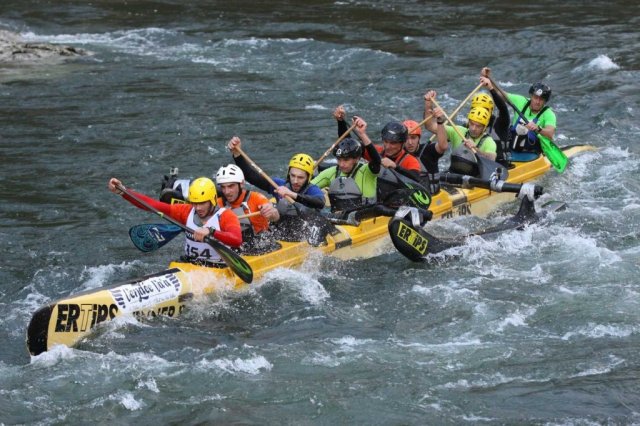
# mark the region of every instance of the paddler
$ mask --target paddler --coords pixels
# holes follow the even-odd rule
[[[439,181],[440,177],[439,172],[439,160],[449,148],[449,145],[444,127],[443,125],[438,125],[436,133],[437,137],[435,143],[428,140],[424,143],[420,142],[422,132],[416,121],[412,120],[406,120],[402,123],[410,130],[407,139],[404,145],[405,150],[419,161],[421,166],[421,182],[427,181],[431,195],[436,195],[440,189]],[[438,110],[435,115],[436,119],[443,117],[443,110]],[[425,118],[434,113],[432,110],[427,111],[425,108]]]
[[[402,123],[395,121],[391,121],[384,126],[381,132],[382,145],[375,145],[375,148],[378,152],[381,158],[381,165],[387,169],[392,169],[399,173],[416,181],[420,180],[420,173],[421,169],[419,161],[413,156],[404,150],[403,146],[407,139],[408,133],[407,127]],[[340,105],[335,109],[333,114],[338,123],[338,134],[341,135],[348,129],[345,119],[346,114],[344,106]],[[370,157],[367,150],[363,155],[364,160],[370,161]]]
[[[332,213],[339,217],[356,210],[376,204],[377,177],[380,171],[381,161],[380,155],[373,145],[366,132],[367,124],[361,117],[354,117],[355,131],[362,143],[352,138],[348,137],[339,142],[333,152],[338,164],[323,170],[310,182],[320,188],[328,188],[328,192]],[[366,165],[360,162],[364,149],[368,153],[370,160]]]
[[[271,251],[274,245],[274,239],[270,229],[270,222],[277,222],[280,217],[278,211],[264,195],[255,191],[251,191],[245,188],[245,179],[243,171],[236,164],[229,164],[220,168],[216,174],[216,181],[220,188],[221,195],[218,199],[218,206],[226,208],[232,211],[237,215],[248,215],[255,212],[260,212],[260,214],[244,218],[240,220],[242,231],[243,241],[242,252],[255,254],[257,253]]]
[[[214,183],[210,178],[202,177],[193,181],[189,187],[188,200],[190,204],[168,204],[129,189],[132,194],[147,203],[154,208],[194,230],[193,236],[186,234],[184,250],[181,260],[208,266],[221,267],[226,266],[219,254],[208,244],[204,242],[204,238],[209,236],[231,247],[239,247],[242,243],[242,237],[240,223],[237,217],[232,211],[217,205],[217,191]],[[120,195],[136,207],[147,210],[128,195],[123,193],[118,187],[123,186],[121,181],[116,178],[111,178],[108,183],[108,189],[112,192]]]
[[[542,150],[538,136],[541,135],[551,140],[554,138],[556,129],[556,116],[554,112],[547,104],[551,96],[552,91],[549,86],[541,82],[538,82],[531,85],[528,92],[530,96],[529,98],[517,94],[507,93],[509,101],[519,109],[523,114],[528,123],[524,125],[524,120],[516,112],[509,130],[510,132],[510,150],[513,154],[513,159],[517,161],[520,153],[527,153],[540,154]]]
[[[325,207],[325,197],[323,191],[317,186],[311,183],[314,170],[314,161],[309,155],[302,153],[295,154],[289,161],[286,179],[278,177],[269,177],[278,186],[275,187],[241,155],[241,149],[242,142],[239,137],[235,136],[229,140],[227,147],[232,153],[235,163],[242,171],[247,182],[274,196],[277,202],[275,207],[279,214],[279,219],[274,225],[275,238],[280,240],[295,241],[301,241],[309,238],[309,218],[322,219],[316,213]],[[311,240],[312,244],[319,243],[325,238],[319,235],[319,239]],[[293,204],[288,200],[294,200]]]
[[[470,110],[467,117],[468,121],[467,127],[461,126],[456,126],[457,131],[452,127],[448,125],[444,125],[447,137],[451,145],[452,153],[452,158],[450,170],[454,172],[473,175],[477,173],[477,169],[474,151],[478,155],[493,161],[496,159],[496,144],[492,137],[486,133],[491,115],[489,111],[482,107],[475,107]],[[444,124],[444,115],[437,118],[433,117],[425,123],[425,127],[432,132],[436,133],[437,127]],[[434,113],[441,108],[431,108],[431,102],[437,95],[435,91],[431,90],[425,94],[425,107],[428,109],[433,109]],[[463,134],[463,139],[459,136]]]

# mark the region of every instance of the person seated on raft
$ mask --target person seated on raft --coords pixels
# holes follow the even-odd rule
[[[467,127],[461,126],[456,126],[457,131],[449,125],[445,125],[445,130],[452,149],[450,171],[463,174],[474,175],[478,173],[475,155],[478,155],[495,162],[496,154],[496,143],[486,132],[490,117],[490,113],[485,108],[479,107],[471,109],[467,117],[468,121]],[[425,123],[425,127],[432,132],[436,132],[439,125],[444,124],[444,115],[437,119],[432,118]],[[436,96],[436,92],[432,90],[425,93],[425,103],[428,102],[430,107],[431,102]],[[460,137],[459,133],[464,136],[464,139]],[[439,108],[431,108],[435,111]]]
[[[354,117],[355,132],[363,143],[348,137],[339,142],[332,153],[337,158],[337,165],[327,168],[312,179],[311,183],[321,188],[328,188],[328,194],[331,206],[331,211],[334,217],[346,219],[348,214],[376,204],[377,179],[381,166],[381,157],[366,133],[367,124],[361,117]],[[366,164],[360,162],[364,151],[368,152],[371,160]]]
[[[431,142],[428,140],[424,143],[420,142],[422,132],[416,121],[407,119],[403,123],[410,131],[403,148],[411,155],[417,158],[421,166],[420,177],[420,182],[424,182],[428,187],[431,194],[436,195],[440,190],[439,160],[449,148],[449,144],[447,138],[443,125],[438,125],[436,134],[437,138],[435,142]],[[425,108],[424,119],[433,114],[433,110]],[[444,113],[439,109],[437,112],[441,118]],[[434,118],[438,119],[437,114]]]
[[[386,169],[392,169],[405,176],[417,182],[420,178],[420,173],[421,169],[419,161],[413,156],[404,150],[403,146],[407,139],[408,133],[408,128],[402,123],[393,121],[386,124],[381,132],[382,145],[374,145],[381,157],[381,165]],[[346,114],[344,106],[340,105],[334,109],[333,115],[338,124],[338,135],[344,134],[348,129],[345,119]],[[363,157],[366,161],[370,161],[370,157],[368,151],[364,151]]]
[[[270,229],[270,223],[278,221],[280,217],[278,211],[265,196],[255,191],[250,191],[245,188],[245,179],[242,171],[236,164],[229,164],[220,168],[216,174],[216,181],[220,189],[220,195],[218,199],[218,205],[232,211],[238,216],[249,215],[257,211],[261,214],[242,218],[240,222],[243,238],[243,242],[240,252],[247,254],[257,254],[272,251],[278,247]]]
[[[195,180],[190,184],[188,194],[188,204],[179,203],[169,204],[159,201],[145,195],[129,189],[131,193],[157,210],[194,230],[193,235],[186,234],[184,250],[181,260],[212,267],[224,267],[225,263],[216,250],[204,241],[204,237],[211,237],[231,247],[240,247],[242,243],[242,234],[239,220],[233,212],[223,207],[218,206],[216,186],[210,178],[202,177]],[[112,192],[120,195],[126,200],[135,206],[144,210],[148,210],[128,195],[123,193],[118,187],[123,186],[121,181],[114,177],[109,180],[108,189]]]
[[[381,132],[381,138],[384,146],[374,146],[381,156],[381,163],[382,167],[377,179],[377,188],[376,192],[377,206],[357,212],[357,217],[362,218],[376,216],[392,216],[401,205],[409,203],[422,208],[427,208],[430,202],[429,189],[421,184],[421,168],[419,160],[405,151],[403,147],[408,135],[408,130],[404,124],[394,121],[386,124]],[[334,110],[334,117],[338,122],[339,133],[343,134],[347,131],[344,119],[344,108],[340,106]],[[364,151],[363,158],[368,161],[370,157],[369,153]]]
[[[536,158],[543,152],[538,135],[551,139],[555,136],[556,128],[556,116],[554,112],[547,104],[550,99],[552,91],[546,84],[539,82],[531,85],[529,91],[530,98],[517,94],[507,93],[510,102],[516,106],[523,114],[528,123],[524,124],[522,117],[516,112],[510,128],[510,149],[512,160],[517,161],[530,161]]]
[[[314,170],[314,161],[309,155],[301,153],[294,155],[289,161],[286,179],[271,176],[271,180],[277,184],[277,189],[251,165],[240,153],[242,141],[239,137],[235,136],[228,142],[227,147],[232,153],[235,163],[243,171],[246,181],[260,189],[269,193],[277,199],[276,208],[279,214],[279,220],[273,224],[275,239],[289,241],[298,241],[307,240],[314,245],[321,243],[326,235],[316,235],[318,228],[318,220],[327,221],[316,213],[325,207],[325,197],[323,191],[317,186],[311,183]],[[328,232],[329,224],[319,227]],[[290,202],[287,198],[295,202]]]

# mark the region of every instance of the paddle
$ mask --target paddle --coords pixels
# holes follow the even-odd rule
[[[134,246],[143,252],[149,252],[154,251],[162,247],[171,241],[178,235],[182,233],[182,229],[176,225],[170,224],[141,224],[130,227],[129,234]],[[260,212],[255,212],[238,216],[239,219],[255,216],[260,214]]]
[[[349,128],[330,146],[314,164],[314,170],[316,170],[318,166],[333,150],[338,144],[350,134],[350,132],[354,130],[356,126],[354,123],[350,128]]]
[[[407,220],[411,212],[403,212],[392,219],[389,224],[389,231],[393,244],[399,252],[413,262],[425,262],[427,254],[434,254],[465,243],[468,238],[475,236],[482,236],[494,234],[513,229],[521,229],[526,225],[534,223],[544,217],[547,212],[556,211],[567,206],[561,202],[554,202],[540,214],[536,212],[533,200],[526,196],[521,199],[521,204],[517,214],[505,220],[501,223],[484,230],[453,238],[441,239],[430,234],[420,227],[415,225],[415,220]]]
[[[253,272],[251,266],[240,256],[232,250],[214,238],[207,236],[204,241],[215,249],[220,255],[229,268],[246,283],[251,283],[253,278]],[[193,230],[167,215],[154,208],[150,205],[129,191],[123,185],[117,185],[116,188],[152,212],[176,226],[180,228],[185,232],[193,235]]]
[[[540,140],[542,151],[552,165],[558,172],[562,173],[565,169],[568,163],[568,158],[564,152],[550,139],[538,133],[538,139]],[[489,80],[508,105],[518,114],[525,124],[529,122],[525,117],[522,111],[518,108],[509,100],[508,96],[491,78],[487,76]]]
[[[455,117],[464,106],[474,94],[482,88],[482,84],[480,84],[474,88],[469,94],[458,106],[450,115],[450,117]],[[432,113],[432,115],[419,124],[421,125],[423,124],[434,115]],[[433,140],[436,136],[434,133],[430,138],[430,140]],[[408,133],[411,134],[411,132]]]
[[[478,150],[474,145],[471,149],[475,156],[477,160],[479,168],[479,173],[481,177],[487,177],[491,175],[499,168],[503,173],[508,173],[501,164],[487,158],[479,154],[478,155]],[[464,141],[465,138],[451,119],[443,109],[443,114],[450,125],[460,138]],[[436,107],[441,108],[437,101],[434,99],[431,100]]]
[[[453,246],[439,239],[425,231],[421,225],[419,210],[415,207],[401,206],[398,210],[393,218],[389,221],[388,230],[392,243],[399,252],[412,261],[417,262],[425,262],[428,252],[435,253],[445,250]]]

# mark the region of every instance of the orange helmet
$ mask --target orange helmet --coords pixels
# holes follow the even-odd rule
[[[406,128],[410,132],[409,135],[414,135],[421,136],[421,127],[417,125],[419,124],[419,123],[413,120],[408,119],[403,122],[403,123]],[[415,130],[411,130],[415,128]]]

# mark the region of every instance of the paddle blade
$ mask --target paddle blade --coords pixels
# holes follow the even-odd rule
[[[409,221],[405,219],[393,218],[388,225],[388,231],[393,244],[399,252],[413,262],[424,262],[429,244],[429,240],[421,233],[422,229],[415,229]]]
[[[547,158],[555,169],[560,173],[564,171],[568,163],[568,158],[564,153],[554,142],[547,138],[541,135],[538,135],[543,153]]]
[[[183,232],[180,227],[170,224],[142,224],[130,227],[129,234],[131,239],[136,248],[144,252],[149,252],[154,251],[163,246],[173,239],[174,237]]]
[[[242,280],[247,283],[251,283],[253,279],[253,271],[250,265],[238,254],[220,242],[212,238],[208,237],[204,240],[215,249],[220,255],[229,268]]]

